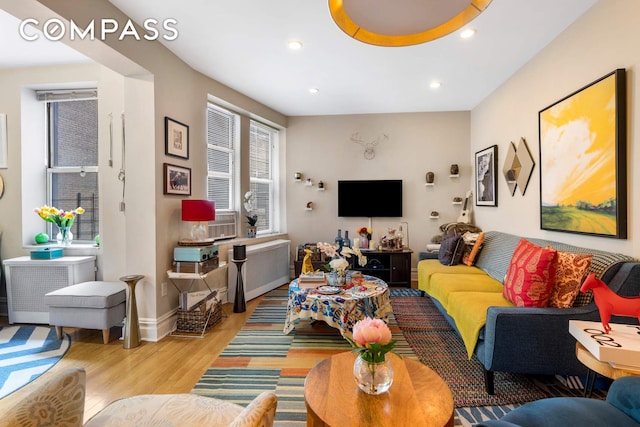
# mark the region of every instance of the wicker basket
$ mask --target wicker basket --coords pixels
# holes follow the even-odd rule
[[[214,302],[209,310],[206,309],[208,297],[202,301],[195,307],[191,310],[178,310],[177,315],[178,316],[177,321],[176,330],[180,332],[193,333],[203,333],[219,323],[222,319],[222,303],[216,298]],[[212,298],[215,298],[215,293],[211,293]]]

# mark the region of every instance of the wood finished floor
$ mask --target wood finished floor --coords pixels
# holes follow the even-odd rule
[[[164,393],[189,393],[207,369],[242,327],[262,299],[257,298],[247,302],[247,309],[245,313],[233,313],[233,304],[224,304],[223,309],[225,317],[222,322],[208,331],[204,339],[171,337],[166,337],[156,343],[143,341],[140,346],[132,349],[124,349],[122,343],[119,339],[120,328],[113,328],[110,342],[106,345],[102,343],[102,332],[96,330],[64,329],[71,336],[72,344],[65,356],[52,368],[41,377],[23,388],[0,400],[0,414],[14,405],[32,390],[34,384],[46,379],[54,373],[70,367],[83,367],[87,374],[87,384],[85,408],[85,421],[116,399],[141,394]],[[0,317],[0,325],[8,325],[7,317]]]

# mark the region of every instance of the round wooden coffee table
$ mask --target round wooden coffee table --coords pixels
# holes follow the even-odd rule
[[[590,397],[592,393],[596,378],[597,373],[613,380],[626,376],[640,375],[640,371],[624,369],[625,368],[616,368],[606,362],[603,362],[599,360],[587,349],[579,342],[576,342],[576,356],[579,361],[588,368],[588,371],[584,388],[584,397]]]
[[[308,374],[305,381],[304,393],[307,410],[307,426],[368,426],[393,427],[406,425],[417,426],[453,426],[454,418],[454,405],[452,393],[445,382],[433,371],[418,361],[391,355],[394,371],[394,381],[389,391],[378,395],[368,395],[359,389],[353,376],[353,365],[357,354],[349,352],[335,355],[318,363]]]

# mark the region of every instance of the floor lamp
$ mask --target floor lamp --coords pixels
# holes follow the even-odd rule
[[[234,313],[246,312],[246,306],[244,288],[242,276],[242,267],[246,260],[246,245],[233,245],[233,257],[232,262],[236,265],[237,271],[236,286],[234,306]]]

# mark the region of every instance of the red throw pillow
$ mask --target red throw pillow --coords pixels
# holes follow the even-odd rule
[[[572,307],[582,284],[588,273],[592,262],[592,254],[580,254],[558,251],[555,283],[554,283],[549,303],[549,307],[566,308]]]
[[[555,279],[557,250],[537,246],[525,239],[521,239],[513,253],[504,283],[503,292],[504,297],[519,307],[547,307]]]

